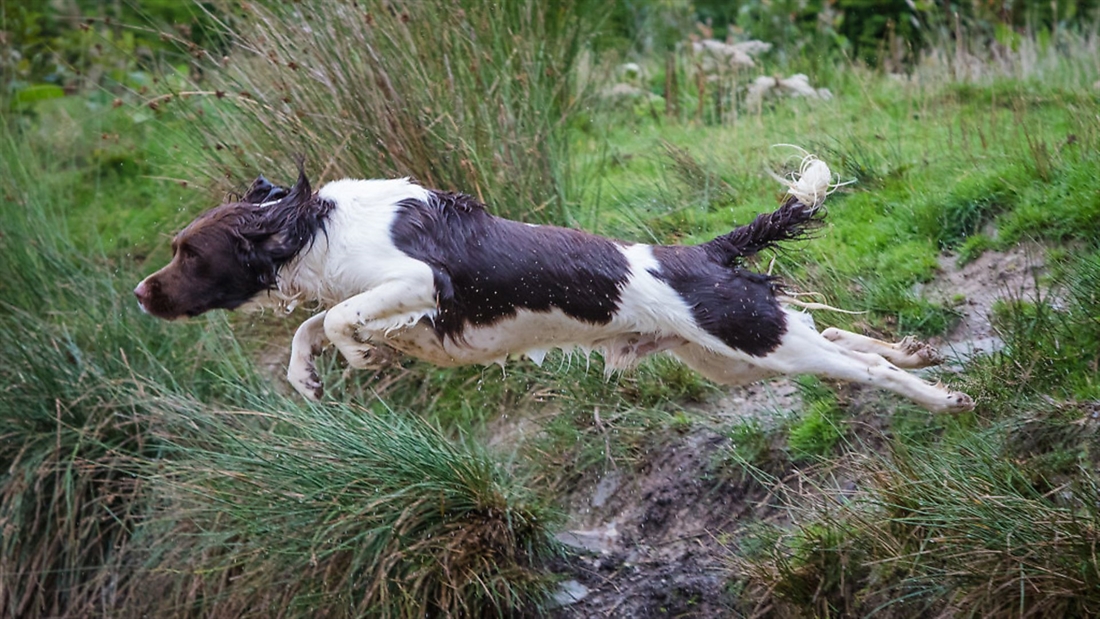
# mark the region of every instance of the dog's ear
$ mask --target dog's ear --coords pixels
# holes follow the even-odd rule
[[[298,172],[298,177],[295,183],[286,194],[299,204],[305,204],[309,199],[311,195],[311,186],[305,171],[305,159],[301,154],[295,156],[295,161]]]
[[[236,230],[238,252],[241,262],[261,273],[261,282],[268,286],[274,285],[276,270],[309,245],[317,231],[323,228],[323,219],[327,211],[327,202],[314,199],[309,181],[304,171],[304,162],[298,159],[299,176],[294,186],[289,189],[272,185],[262,177],[257,178],[244,201],[250,206],[239,210],[239,220]],[[261,195],[266,188],[267,194],[255,202],[247,198]]]
[[[261,175],[256,178],[250,186],[245,195],[242,201],[253,204],[260,204],[277,200],[284,198],[290,192],[287,188],[275,185]]]
[[[265,230],[262,224],[256,225],[260,218],[257,213],[253,213],[247,223],[239,228],[233,230],[238,262],[254,273],[259,283],[266,288],[274,286],[276,281],[275,277],[278,265],[282,262],[278,259],[282,251],[279,241],[274,238],[286,235]]]

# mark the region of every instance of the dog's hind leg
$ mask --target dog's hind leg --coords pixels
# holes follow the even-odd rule
[[[323,386],[315,370],[314,359],[321,351],[327,341],[324,329],[325,311],[313,316],[300,325],[295,334],[292,341],[290,360],[288,365],[287,378],[291,385],[300,393],[308,399],[317,400],[322,396]]]
[[[912,400],[928,410],[935,412],[959,412],[973,409],[973,400],[967,395],[927,383],[895,366],[878,354],[856,351],[839,345],[827,339],[806,323],[791,316],[779,347],[770,353],[752,361],[762,367],[786,374],[810,374],[840,380],[865,384],[890,390]]]
[[[324,331],[329,340],[334,344],[352,367],[361,368],[369,364],[369,354],[374,348],[368,344],[372,339],[383,339],[392,332],[414,325],[422,318],[435,310],[434,286],[428,271],[426,281],[410,275],[404,279],[388,282],[350,298],[329,309],[324,319]]]
[[[936,349],[926,343],[909,336],[896,343],[890,343],[851,332],[829,327],[821,333],[822,337],[852,351],[875,354],[879,355],[900,368],[913,369],[933,366],[943,363],[944,358]]]

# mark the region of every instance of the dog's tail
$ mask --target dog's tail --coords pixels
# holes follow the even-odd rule
[[[803,160],[798,177],[793,181],[781,179],[788,187],[788,196],[781,207],[772,213],[760,214],[749,224],[735,229],[702,245],[711,258],[726,266],[734,266],[743,258],[753,255],[765,249],[777,247],[779,243],[807,238],[814,229],[822,225],[825,213],[822,206],[832,184],[832,175],[827,165],[810,154]]]

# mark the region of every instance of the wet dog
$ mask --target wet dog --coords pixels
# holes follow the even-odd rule
[[[145,312],[166,319],[198,315],[213,309],[314,304],[324,309],[301,324],[293,339],[287,380],[305,397],[318,399],[323,391],[312,360],[331,341],[352,367],[363,367],[375,346],[383,345],[442,366],[504,362],[510,354],[525,354],[539,364],[548,350],[579,348],[601,351],[608,369],[629,369],[645,356],[664,351],[719,384],[743,384],[782,374],[809,374],[893,390],[931,411],[964,411],[974,406],[969,396],[928,383],[902,369],[929,366],[942,360],[932,348],[909,338],[895,345],[834,328],[818,334],[808,314],[792,307],[775,278],[744,269],[743,259],[780,243],[800,239],[821,222],[829,168],[812,159],[780,208],[709,242],[693,246],[659,246],[613,240],[573,229],[527,224],[495,217],[470,196],[428,189],[408,180],[336,180],[313,192],[303,171],[292,188],[277,187],[260,177],[244,196],[203,213],[174,238],[172,262],[141,282],[133,291]]]

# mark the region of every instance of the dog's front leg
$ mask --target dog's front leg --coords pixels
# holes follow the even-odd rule
[[[287,379],[296,390],[308,399],[317,400],[322,396],[323,386],[316,372],[314,359],[322,350],[326,342],[324,327],[325,311],[313,316],[300,325],[295,334],[292,341],[291,352],[287,373]]]
[[[368,343],[372,340],[383,339],[393,331],[411,326],[435,310],[434,286],[429,272],[426,278],[412,277],[386,283],[344,301],[329,310],[324,320],[324,330],[327,337],[338,348],[351,367],[360,368],[367,366],[372,348]]]

